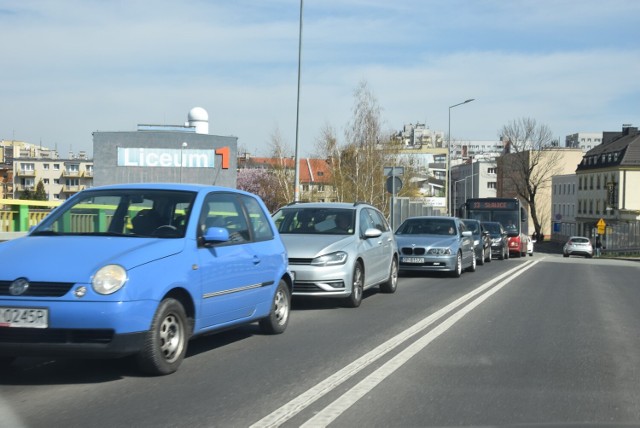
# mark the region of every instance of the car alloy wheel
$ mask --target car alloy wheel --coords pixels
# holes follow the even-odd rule
[[[260,320],[259,325],[263,332],[269,334],[279,334],[285,331],[288,324],[290,309],[290,301],[291,299],[289,289],[285,281],[281,279],[273,298],[272,307],[268,317]]]
[[[360,306],[362,300],[363,294],[364,280],[364,276],[362,267],[360,263],[356,263],[354,267],[352,282],[352,290],[351,294],[347,299],[347,305],[354,308]]]

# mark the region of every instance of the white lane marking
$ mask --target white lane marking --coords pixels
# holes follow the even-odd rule
[[[509,270],[472,291],[420,321],[397,335],[388,340],[327,378],[265,417],[253,424],[250,428],[256,428],[277,427],[293,417],[326,394],[355,375],[363,369],[397,347],[409,338],[425,329],[451,311],[508,276],[532,263],[532,261],[528,261],[523,265],[519,265]]]
[[[505,280],[453,314],[432,330],[414,342],[383,365],[306,422],[300,427],[326,427],[349,408],[380,383],[408,361],[430,343],[446,331],[466,315],[506,285],[513,279],[538,263],[537,261],[516,272],[512,277]]]

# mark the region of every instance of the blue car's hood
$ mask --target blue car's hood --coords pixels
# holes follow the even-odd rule
[[[161,239],[126,237],[64,236],[27,236],[0,244],[0,280],[11,281],[20,277],[25,277],[31,281],[72,282],[88,282],[97,269],[107,264],[118,264],[127,269],[131,269],[142,264],[178,253],[184,248],[185,239]]]

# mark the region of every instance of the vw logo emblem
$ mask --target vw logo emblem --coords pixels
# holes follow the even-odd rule
[[[25,278],[18,278],[12,282],[9,288],[9,291],[11,295],[16,296],[22,295],[26,293],[29,287],[29,283],[27,279]]]

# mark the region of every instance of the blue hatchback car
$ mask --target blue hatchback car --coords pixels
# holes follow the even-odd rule
[[[257,321],[264,333],[282,333],[288,324],[292,281],[287,264],[287,252],[263,202],[256,195],[223,187],[175,184],[128,184],[93,188],[78,193],[54,210],[26,236],[0,244],[0,364],[8,364],[17,356],[114,357],[135,355],[140,368],[147,373],[159,375],[175,372],[182,363],[190,337],[224,328]]]

